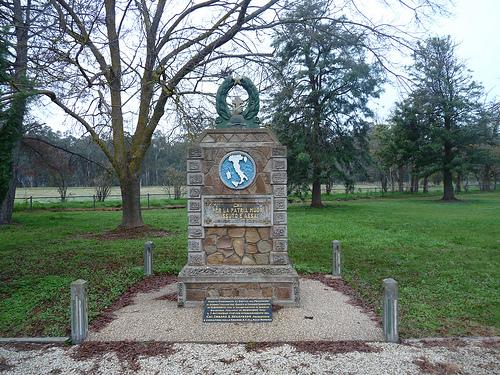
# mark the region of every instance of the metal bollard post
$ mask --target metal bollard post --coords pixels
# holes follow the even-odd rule
[[[332,242],[332,275],[338,277],[342,276],[341,275],[341,248],[340,241],[335,240],[333,241]]]
[[[147,277],[148,276],[152,275],[153,271],[153,262],[152,255],[153,257],[152,251],[154,247],[154,245],[152,241],[147,241],[144,245],[144,273]]]
[[[395,343],[399,342],[398,325],[398,284],[393,278],[388,278],[383,280],[384,293],[383,300],[383,325],[384,335],[387,342]]]
[[[86,339],[88,332],[88,322],[87,299],[87,281],[80,279],[71,283],[71,340],[73,344],[80,344]]]
[[[147,207],[149,210],[150,206],[150,193],[147,193]]]
[[[29,201],[29,205],[30,211],[33,207],[32,196],[30,196]]]
[[[93,195],[93,208],[95,211],[96,207],[96,197],[97,196]]]

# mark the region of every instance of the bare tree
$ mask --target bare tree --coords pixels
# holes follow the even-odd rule
[[[98,202],[104,202],[110,193],[112,185],[113,177],[108,171],[102,171],[99,175],[94,178],[95,192],[96,197]]]
[[[180,8],[177,2],[124,1],[105,0],[103,4],[83,0],[70,3],[64,0],[54,0],[53,5],[62,35],[64,50],[60,50],[60,64],[54,64],[53,69],[59,69],[63,64],[68,75],[67,86],[71,88],[69,95],[63,95],[62,90],[52,89],[36,90],[40,94],[44,94],[71,116],[84,126],[109,159],[120,182],[123,209],[122,226],[134,227],[143,225],[140,207],[140,168],[154,131],[167,111],[171,115],[178,106],[181,96],[199,92],[202,79],[215,75],[209,69],[209,63],[233,56],[237,45],[246,53],[237,53],[241,57],[258,53],[253,42],[247,38],[234,38],[245,28],[249,30],[265,26],[265,17],[272,21],[278,0],[270,0],[262,5],[252,6],[249,0],[188,2]],[[104,142],[104,137],[111,137],[112,148]],[[227,44],[232,44],[227,48],[222,48]]]
[[[67,197],[67,192],[69,181],[74,173],[74,155],[61,148],[55,147],[49,143],[35,138],[27,137],[23,139],[22,144],[35,157],[31,158],[38,168],[46,169],[49,173],[51,177],[51,183],[55,185],[60,196],[61,202],[65,202]]]
[[[166,189],[170,195],[170,188],[173,187],[174,193],[174,199],[180,199],[182,196],[182,189],[185,185],[186,179],[186,172],[178,170],[172,167],[168,167],[165,173],[165,191]]]

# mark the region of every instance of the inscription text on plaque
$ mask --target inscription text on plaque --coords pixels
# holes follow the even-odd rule
[[[273,225],[273,217],[272,213],[273,203],[272,196],[257,196],[241,196],[237,197],[217,196],[204,196],[202,200],[202,225],[206,227],[229,226],[265,227]]]

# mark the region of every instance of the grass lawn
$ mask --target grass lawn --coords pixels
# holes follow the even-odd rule
[[[382,278],[393,277],[400,283],[401,333],[403,337],[455,335],[500,335],[500,193],[464,194],[460,203],[441,203],[434,197],[371,199],[329,203],[325,209],[312,209],[302,206],[289,207],[289,246],[292,259],[299,272],[330,272],[332,239],[342,240],[343,249],[343,276],[365,300],[379,307]],[[112,229],[119,223],[121,213],[112,211],[56,212],[36,210],[15,212],[15,225],[0,228],[0,336],[45,335],[65,335],[69,328],[69,283],[81,277],[89,281],[91,318],[98,314],[132,284],[142,278],[142,247],[146,238],[130,240],[104,240],[88,236]],[[169,210],[144,210],[144,220],[153,227],[167,230],[171,235],[155,239],[155,272],[177,273],[186,261],[186,213],[185,209]]]

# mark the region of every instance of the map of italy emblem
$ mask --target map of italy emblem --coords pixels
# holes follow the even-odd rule
[[[256,175],[256,169],[254,160],[248,153],[241,151],[232,151],[224,156],[220,162],[219,173],[219,177],[226,186],[232,189],[244,189],[251,185]]]

